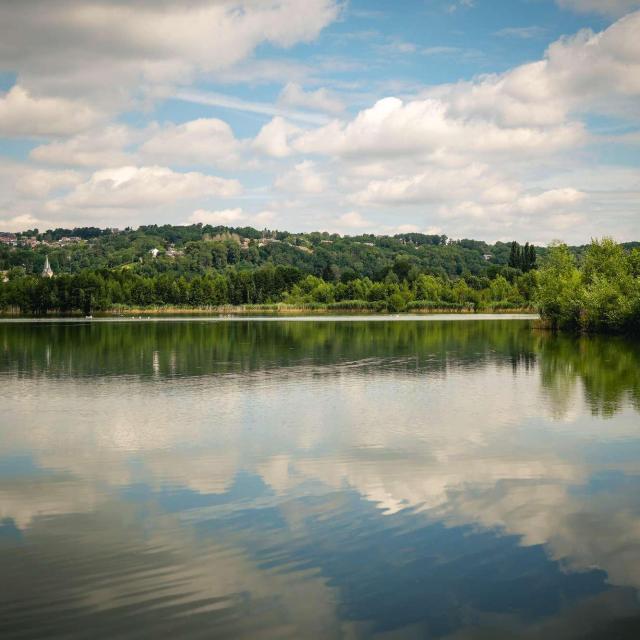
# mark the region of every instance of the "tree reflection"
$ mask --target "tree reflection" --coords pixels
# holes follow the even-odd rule
[[[314,368],[314,374],[332,375],[344,365],[356,363],[364,370],[370,368],[414,375],[496,365],[512,367],[514,372],[539,370],[541,382],[556,417],[565,415],[581,389],[594,415],[612,416],[629,402],[640,411],[640,343],[613,337],[578,337],[533,331],[529,321],[322,321],[246,321],[216,322],[196,320],[187,322],[141,321],[87,323],[0,323],[0,371],[26,376],[69,377],[76,378],[121,375],[155,378],[235,374],[298,367]]]
[[[586,400],[593,414],[610,418],[629,402],[640,412],[640,343],[626,339],[600,336],[588,337],[580,337],[543,334],[537,338],[536,342],[542,385],[549,393],[552,400],[559,413],[563,413],[570,398],[577,385],[581,384]]]

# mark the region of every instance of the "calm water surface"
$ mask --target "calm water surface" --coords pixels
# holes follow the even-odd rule
[[[0,638],[545,638],[639,638],[640,622],[640,344],[616,339],[555,337],[532,330],[530,321],[190,321],[186,322],[0,323]]]

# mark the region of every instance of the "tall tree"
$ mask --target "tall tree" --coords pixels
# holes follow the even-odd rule
[[[511,248],[509,260],[509,266],[513,268],[520,268],[521,264],[520,263],[520,246],[517,241],[512,241]]]

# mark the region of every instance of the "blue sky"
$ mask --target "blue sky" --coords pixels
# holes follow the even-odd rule
[[[87,225],[122,226],[156,222],[249,225],[298,231],[325,230],[343,233],[420,231],[483,239],[586,242],[593,236],[611,235],[621,240],[640,239],[640,3],[633,0],[351,0],[195,0],[191,2],[139,0],[37,0],[0,5],[0,230]]]

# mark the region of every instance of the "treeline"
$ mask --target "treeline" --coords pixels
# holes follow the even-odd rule
[[[197,225],[187,227],[147,227],[122,234],[100,235],[71,250],[65,261],[75,267],[62,270],[60,257],[51,260],[55,278],[40,278],[37,263],[9,266],[0,279],[0,311],[27,314],[68,313],[91,313],[119,309],[163,307],[212,308],[224,306],[285,304],[306,309],[362,310],[395,312],[432,309],[485,310],[536,308],[550,328],[597,333],[640,333],[640,246],[620,245],[611,240],[595,241],[579,251],[561,244],[539,253],[533,245],[503,245],[502,265],[490,262],[486,244],[470,240],[451,242],[446,237],[411,234],[388,237],[361,236],[356,239],[324,234],[276,235],[249,229],[208,228]],[[149,254],[149,247],[173,240],[182,247],[177,256]],[[43,258],[44,253],[0,247],[4,255]],[[478,255],[483,267],[471,269],[459,256]],[[122,264],[116,247],[130,258],[138,250],[144,251],[138,260]],[[456,266],[442,267],[451,258]]]
[[[640,249],[636,248],[628,251],[610,239],[592,241],[579,263],[566,245],[559,245],[552,247],[537,278],[538,282],[535,299],[542,318],[554,329],[564,329],[595,333],[628,333],[640,336]]]
[[[303,275],[294,267],[272,266],[249,271],[228,270],[222,274],[195,276],[189,279],[168,274],[145,276],[126,270],[86,270],[78,274],[65,274],[52,278],[15,274],[0,286],[0,309],[19,309],[20,313],[41,315],[50,312],[68,313],[79,312],[86,314],[122,307],[182,306],[189,307],[211,307],[225,305],[259,304],[279,300]]]
[[[7,311],[13,309],[25,314],[67,313],[80,312],[85,314],[122,308],[147,308],[163,306],[204,308],[231,305],[260,305],[282,303],[311,309],[325,307],[336,309],[404,311],[415,309],[511,309],[531,306],[536,286],[535,273],[510,272],[511,280],[500,274],[493,278],[469,274],[453,280],[429,274],[411,272],[401,279],[392,269],[381,282],[369,278],[345,277],[339,281],[328,281],[316,276],[306,274],[296,267],[267,265],[253,270],[240,270],[229,268],[222,272],[189,277],[166,274],[147,276],[128,270],[86,270],[78,274],[63,274],[53,278],[25,275],[17,270],[11,271],[8,281],[0,285],[0,309]]]
[[[452,278],[468,273],[492,277],[508,265],[511,245],[504,243],[489,244],[474,240],[450,240],[447,236],[409,233],[392,236],[377,236],[370,234],[351,236],[316,232],[292,234],[285,231],[259,230],[249,227],[150,225],[118,231],[93,228],[55,229],[43,232],[33,229],[21,233],[19,247],[0,245],[0,272],[21,267],[28,274],[39,275],[47,255],[55,274],[77,274],[85,270],[126,268],[145,276],[153,276],[165,273],[188,277],[233,268],[240,270],[253,269],[269,264],[296,267],[305,273],[336,282],[345,277],[368,277],[373,280],[382,280],[397,262],[407,265],[407,269]],[[77,242],[58,242],[65,237],[81,240]],[[42,243],[31,247],[26,244],[28,240]]]

